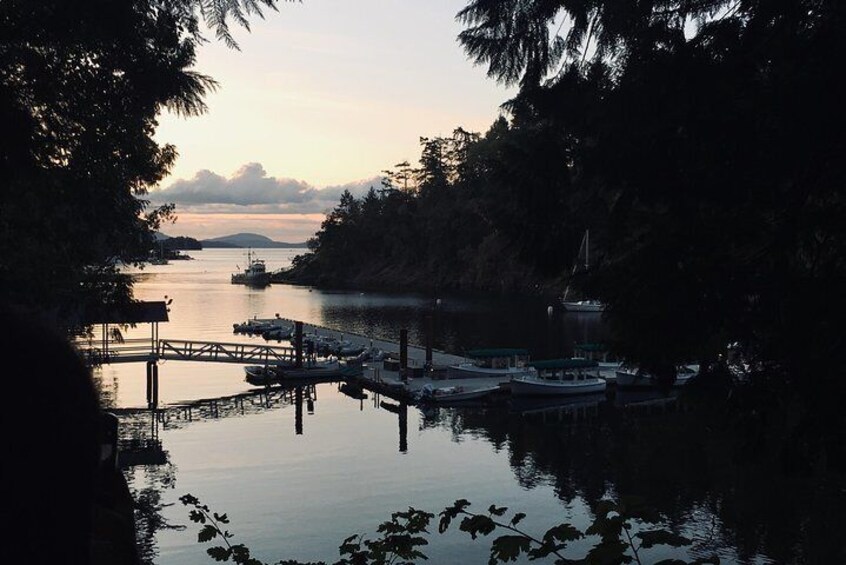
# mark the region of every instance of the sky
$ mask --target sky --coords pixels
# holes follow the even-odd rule
[[[239,52],[214,39],[200,47],[195,70],[218,80],[221,88],[207,96],[208,113],[190,118],[161,114],[155,140],[175,145],[179,156],[171,173],[149,196],[152,203],[175,202],[177,223],[161,227],[164,233],[202,239],[242,232],[260,233],[278,241],[303,242],[318,230],[325,213],[335,206],[345,188],[360,196],[371,186],[379,188],[381,172],[405,160],[415,165],[420,155],[419,137],[449,136],[456,127],[483,133],[501,112],[500,106],[517,92],[486,77],[486,69],[470,62],[456,39],[463,27],[454,17],[465,4],[464,0],[304,0],[300,2],[280,2],[278,11],[265,10],[265,19],[252,17],[250,31],[235,29]]]

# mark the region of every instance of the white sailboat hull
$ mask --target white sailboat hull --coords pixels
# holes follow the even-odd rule
[[[564,301],[563,304],[565,310],[572,312],[603,312],[605,308],[603,304],[595,301],[580,301],[572,302]]]

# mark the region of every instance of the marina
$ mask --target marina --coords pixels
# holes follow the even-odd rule
[[[258,288],[229,284],[230,269],[240,250],[209,250],[196,253],[196,260],[146,268],[137,287],[138,299],[170,302],[167,317],[154,332],[146,322],[124,331],[123,343],[105,343],[113,361],[93,370],[105,406],[118,414],[127,481],[139,501],[156,500],[155,523],[188,524],[186,511],[177,498],[189,492],[232,518],[232,532],[266,562],[287,559],[337,561],[339,543],[354,532],[371,531],[395,511],[412,506],[435,512],[463,497],[482,508],[494,503],[527,513],[527,527],[535,531],[562,521],[586,524],[592,508],[611,487],[647,497],[661,515],[688,516],[679,523],[680,531],[692,537],[711,528],[757,534],[732,519],[730,502],[739,487],[775,517],[767,495],[779,479],[772,477],[757,486],[741,480],[730,461],[705,458],[712,436],[684,399],[687,386],[668,391],[624,389],[611,385],[604,392],[566,396],[516,396],[506,390],[508,377],[451,378],[449,366],[474,362],[469,353],[482,349],[526,349],[529,365],[547,360],[594,357],[603,376],[614,374],[615,365],[602,350],[604,331],[598,316],[555,309],[550,317],[544,301],[320,290],[283,284]],[[385,357],[361,362],[361,374],[344,378],[313,376],[255,385],[245,381],[247,366],[265,367],[297,357],[290,339],[266,340],[262,334],[236,333],[233,324],[268,319],[283,328],[303,320],[303,334],[380,350]],[[151,563],[189,565],[208,559],[194,532],[162,527],[143,527],[141,541]],[[469,543],[464,533],[455,532],[430,539],[429,562],[487,562],[485,545]],[[785,537],[815,509],[767,522],[767,530]],[[147,356],[155,352],[168,356],[155,360],[158,376],[152,407],[147,403]],[[786,562],[778,548],[759,541],[756,562]],[[722,537],[716,544],[726,562],[740,562],[738,545]],[[425,389],[471,393],[428,403],[419,397]],[[294,252],[266,253],[270,264],[283,264]],[[690,559],[696,555],[680,549],[671,556]],[[430,328],[431,363],[427,368],[427,332]],[[406,345],[405,373],[401,372],[403,341]]]

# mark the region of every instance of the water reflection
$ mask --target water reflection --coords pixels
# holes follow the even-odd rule
[[[846,545],[838,534],[827,538],[825,533],[845,523],[846,486],[841,479],[790,479],[771,466],[740,465],[731,447],[737,445],[735,434],[717,423],[718,415],[705,415],[675,395],[637,391],[613,398],[597,397],[562,401],[512,399],[503,406],[463,409],[429,409],[423,412],[422,428],[440,427],[450,430],[456,439],[467,434],[485,438],[497,449],[507,449],[514,477],[526,489],[552,483],[557,496],[567,505],[583,500],[592,510],[604,497],[634,495],[646,498],[666,519],[668,528],[696,540],[690,552],[695,558],[717,554],[732,562],[755,563],[846,562]]]
[[[557,307],[548,315],[548,301],[538,297],[484,297],[446,296],[438,304],[435,298],[411,295],[393,296],[388,294],[330,293],[323,291],[321,295],[321,318],[326,326],[375,338],[382,337],[397,340],[402,329],[408,329],[410,343],[425,345],[427,330],[432,329],[434,349],[457,353],[480,347],[526,347],[535,359],[572,356],[574,343],[602,341],[607,337],[599,315],[594,314],[568,313]]]

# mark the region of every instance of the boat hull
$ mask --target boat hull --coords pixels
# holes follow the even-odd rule
[[[433,389],[430,393],[421,395],[421,401],[439,404],[444,404],[482,399],[498,391],[499,386],[470,390],[465,390],[461,387],[447,387],[443,389]]]
[[[650,389],[658,386],[656,381],[653,376],[647,373],[638,373],[631,371],[618,370],[616,373],[616,384],[618,388],[633,389]],[[689,381],[697,375],[697,371],[678,373],[673,384],[674,388],[686,385]]]
[[[564,309],[570,312],[584,312],[599,313],[604,311],[604,305],[600,303],[588,302],[563,302]]]
[[[472,364],[460,364],[458,365],[453,365],[448,368],[450,378],[501,378],[505,380],[514,377],[528,376],[535,373],[531,367],[511,367],[503,369],[496,369],[480,367]]]
[[[527,378],[513,378],[510,382],[510,388],[512,396],[571,396],[604,392],[606,388],[607,384],[604,379],[593,379],[584,382],[556,381],[547,381],[543,379]]]

